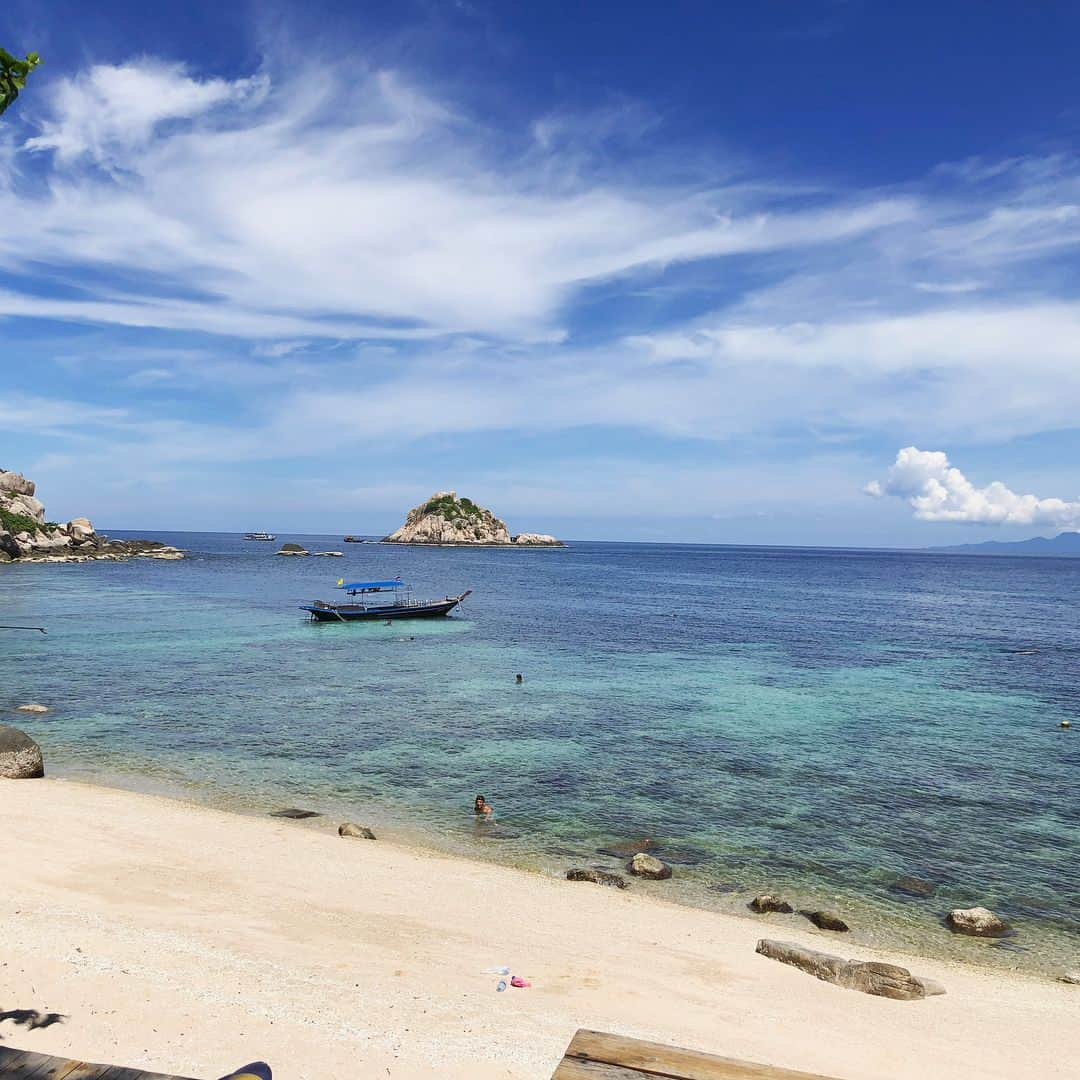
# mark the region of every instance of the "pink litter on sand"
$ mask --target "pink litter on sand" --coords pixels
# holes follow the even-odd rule
[[[511,980],[511,986],[518,988],[528,988],[532,986],[531,982],[523,978],[514,975]]]

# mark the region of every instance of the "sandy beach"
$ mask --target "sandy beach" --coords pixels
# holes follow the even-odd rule
[[[370,841],[340,839],[330,819],[313,828],[286,821],[236,815],[158,797],[49,779],[0,783],[5,838],[0,850],[0,1010],[32,1009],[63,1014],[64,1021],[31,1031],[7,1021],[0,1025],[4,1045],[211,1078],[252,1057],[267,1059],[280,1080],[351,1080],[358,1077],[547,1077],[577,1027],[593,1027],[852,1080],[876,1080],[907,1075],[946,1080],[1072,1076],[1080,1053],[1080,988],[850,947],[794,917],[732,918],[597,887]],[[903,964],[946,985],[947,995],[907,1004],[836,988],[753,953],[761,935]],[[532,988],[496,993],[497,977],[484,970],[503,965],[532,980]]]

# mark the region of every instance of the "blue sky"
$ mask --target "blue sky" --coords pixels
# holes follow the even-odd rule
[[[1069,4],[812,2],[613,4],[442,2],[259,4],[14,2],[0,14],[0,45],[46,58],[24,95],[0,122],[0,465],[32,475],[52,517],[88,514],[102,527],[383,532],[434,489],[452,488],[494,508],[512,528],[586,538],[775,543],[928,545],[1080,529],[1080,156],[1080,73],[1069,44],[1080,34],[1080,8]]]

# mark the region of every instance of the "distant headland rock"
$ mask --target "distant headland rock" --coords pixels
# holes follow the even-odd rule
[[[505,523],[488,510],[463,497],[459,499],[454,491],[437,493],[408,513],[405,523],[381,542],[388,543],[442,545],[560,547],[564,544],[553,536],[532,533],[510,534]]]
[[[169,560],[182,558],[183,554],[177,549],[155,541],[141,540],[113,540],[97,534],[88,518],[78,517],[64,524],[46,520],[44,505],[35,497],[35,483],[16,472],[0,469],[0,563],[21,562],[78,562],[94,560],[116,560],[134,557],[144,557]]]

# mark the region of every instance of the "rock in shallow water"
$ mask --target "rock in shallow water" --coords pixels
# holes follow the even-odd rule
[[[640,852],[634,855],[628,867],[629,871],[632,875],[654,880],[666,880],[672,876],[672,869],[660,860],[646,853]]]
[[[370,828],[357,825],[351,822],[345,822],[339,826],[338,832],[339,836],[346,837],[360,838],[370,840],[375,840],[376,836]]]
[[[44,776],[43,758],[41,750],[36,742],[19,729],[6,725],[0,725],[0,779],[15,779],[39,778]]]
[[[617,841],[596,849],[598,854],[616,858],[629,858],[640,852],[650,852],[658,846],[655,840],[647,838],[642,838],[634,840]]]
[[[775,912],[787,914],[793,913],[794,909],[788,902],[771,894],[762,894],[755,897],[748,905],[751,910],[757,913],[766,913]]]
[[[577,868],[566,871],[566,880],[588,882],[621,889],[625,889],[628,884],[622,876],[604,871],[590,868]]]
[[[922,898],[931,897],[937,889],[933,882],[907,875],[899,875],[889,886],[890,891],[903,895]]]
[[[837,932],[846,932],[850,929],[847,923],[835,912],[824,910],[804,910],[799,912],[816,926],[822,929]]]
[[[38,703],[28,703],[17,707],[16,711],[20,712],[38,714],[44,714],[50,711],[48,706]]]
[[[945,922],[954,932],[970,936],[994,938],[1004,937],[1013,933],[1012,925],[985,907],[974,907],[967,909],[955,909],[948,914]]]
[[[797,968],[823,981],[865,993],[897,1000],[919,1000],[932,995],[945,994],[944,988],[934,981],[913,976],[908,969],[895,965],[877,962],[862,962],[820,952],[789,942],[761,939],[756,946],[756,953]]]
[[[269,816],[293,819],[304,819],[314,817],[321,816],[320,812],[297,808],[288,808],[271,812]]]

